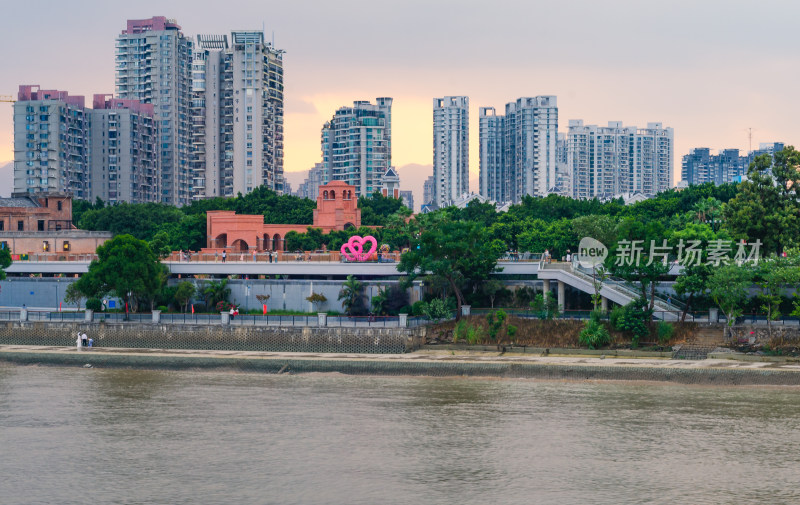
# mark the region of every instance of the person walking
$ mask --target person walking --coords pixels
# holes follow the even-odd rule
[[[222,255],[222,263],[226,263],[227,255],[227,251],[223,250]]]

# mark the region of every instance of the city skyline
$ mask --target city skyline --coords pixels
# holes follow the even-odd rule
[[[135,7],[93,8],[91,1],[77,6],[56,5],[39,13],[40,33],[34,38],[24,24],[11,23],[16,4],[2,22],[4,45],[25,50],[3,52],[0,94],[14,94],[20,84],[34,83],[88,97],[114,88],[114,41],[127,20],[162,15],[178,20],[187,36],[257,28],[263,21],[268,37],[274,32],[276,46],[287,50],[285,173],[297,185],[291,173],[305,172],[320,160],[319,128],[341,105],[378,96],[393,96],[393,162],[402,178],[404,190],[412,186],[417,194],[432,168],[430,101],[433,96],[469,95],[472,117],[478,117],[478,107],[497,106],[514,96],[557,95],[561,133],[570,119],[582,119],[588,124],[604,124],[610,120],[639,125],[655,121],[674,127],[676,159],[697,147],[748,149],[748,128],[753,127],[753,143],[783,141],[791,145],[800,128],[792,123],[794,68],[785,64],[792,56],[788,21],[799,6],[777,2],[761,4],[758,10],[743,2],[709,2],[702,5],[674,4],[667,9],[627,2],[558,4],[503,2],[489,6],[471,5],[454,10],[448,3],[430,5],[417,2],[361,9],[365,2],[344,2],[334,5],[260,5],[253,2],[234,2],[211,17],[201,3],[175,2],[164,8],[155,2],[142,2]],[[12,161],[12,113],[9,104],[0,104],[0,163]],[[511,8],[519,16],[530,14],[549,19],[540,30],[520,33],[506,29]],[[478,121],[470,124],[470,190],[478,191]],[[600,41],[605,44],[626,43],[626,52],[587,53],[584,45]],[[621,15],[596,24],[600,9],[618,9]],[[359,31],[342,30],[339,22],[347,17],[364,28]],[[68,16],[80,16],[84,30],[61,22]],[[656,51],[657,58],[651,58],[653,44],[661,39],[674,41]],[[441,26],[432,20],[446,16],[456,20],[453,26]],[[673,181],[680,179],[680,162],[672,164]],[[781,80],[763,77],[782,74]],[[373,43],[363,44],[367,35]]]

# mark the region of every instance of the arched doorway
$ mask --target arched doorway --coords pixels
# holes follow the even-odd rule
[[[248,243],[241,239],[240,239],[233,241],[232,246],[233,250],[237,252],[247,252],[249,249]]]
[[[263,242],[262,247],[264,251],[268,251],[271,250],[271,240],[269,234],[264,234],[263,237]]]
[[[346,223],[344,226],[344,230],[346,230],[350,229],[355,228],[355,225],[352,223]]]
[[[214,248],[218,248],[222,249],[227,247],[227,235],[226,233],[222,233],[215,238],[213,246]]]
[[[272,250],[277,251],[283,251],[283,240],[280,235],[276,233],[273,237],[272,242]]]

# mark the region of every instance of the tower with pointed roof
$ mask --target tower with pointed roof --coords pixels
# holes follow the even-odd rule
[[[383,177],[382,190],[383,197],[400,198],[400,180],[399,176],[393,167],[389,167],[389,169],[384,173]]]

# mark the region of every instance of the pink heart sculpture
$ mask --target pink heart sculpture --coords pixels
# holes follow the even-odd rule
[[[351,237],[347,243],[343,244],[340,250],[341,254],[349,261],[356,261],[363,262],[368,261],[377,249],[377,240],[372,236],[361,237],[355,235]],[[364,253],[364,247],[367,242],[371,242],[371,247],[368,252]]]

